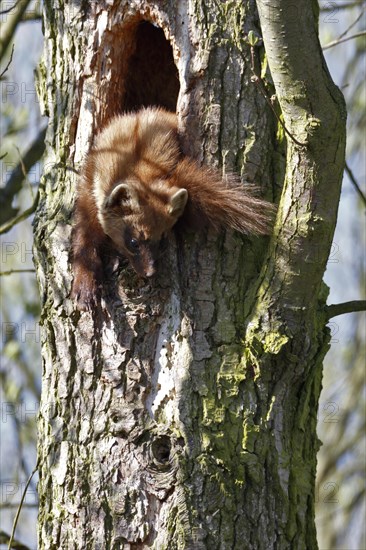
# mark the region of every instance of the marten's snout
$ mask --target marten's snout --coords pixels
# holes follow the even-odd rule
[[[147,267],[146,265],[145,272],[145,277],[149,278],[153,277],[156,273],[155,261],[151,261]]]
[[[140,242],[138,249],[134,255],[129,257],[132,266],[137,273],[139,275],[146,278],[152,278],[156,273],[156,262],[158,254],[158,243],[146,242]]]

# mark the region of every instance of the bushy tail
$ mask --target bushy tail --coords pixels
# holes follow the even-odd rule
[[[258,235],[263,235],[271,233],[276,209],[274,205],[255,196],[256,188],[252,186],[243,186],[234,175],[223,180],[217,171],[205,167],[201,167],[189,159],[185,158],[178,163],[174,176],[174,184],[187,189],[189,197],[187,208],[187,215],[196,221],[203,217],[217,230],[221,227],[230,228],[245,234]]]

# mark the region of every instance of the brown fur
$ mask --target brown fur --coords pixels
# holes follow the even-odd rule
[[[149,108],[135,113],[115,117],[97,137],[94,146],[88,155],[78,185],[78,193],[75,211],[75,225],[73,235],[73,255],[74,279],[72,295],[78,302],[78,307],[83,310],[98,301],[103,274],[102,265],[102,255],[106,248],[111,245],[129,259],[136,273],[148,277],[155,273],[155,261],[161,239],[175,224],[179,218],[186,218],[191,225],[194,219],[205,219],[216,228],[225,227],[249,234],[265,234],[269,232],[273,213],[273,206],[249,193],[239,181],[232,177],[223,181],[218,172],[198,165],[192,160],[182,156],[179,147],[176,116],[161,109]]]

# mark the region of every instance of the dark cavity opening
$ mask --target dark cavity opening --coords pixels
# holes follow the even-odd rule
[[[152,449],[152,454],[156,461],[161,464],[165,464],[169,462],[171,450],[171,442],[169,436],[160,436],[152,442],[151,451]]]
[[[122,111],[136,111],[142,107],[153,106],[159,106],[175,113],[179,89],[179,78],[177,69],[174,62],[172,46],[166,38],[162,29],[146,21],[141,21],[136,25],[133,39],[134,43],[133,51],[128,59],[124,82],[124,95],[122,103]]]

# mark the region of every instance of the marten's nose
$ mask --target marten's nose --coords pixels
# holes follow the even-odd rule
[[[145,270],[145,276],[149,278],[155,275],[156,271],[155,266],[153,261],[151,261]]]

